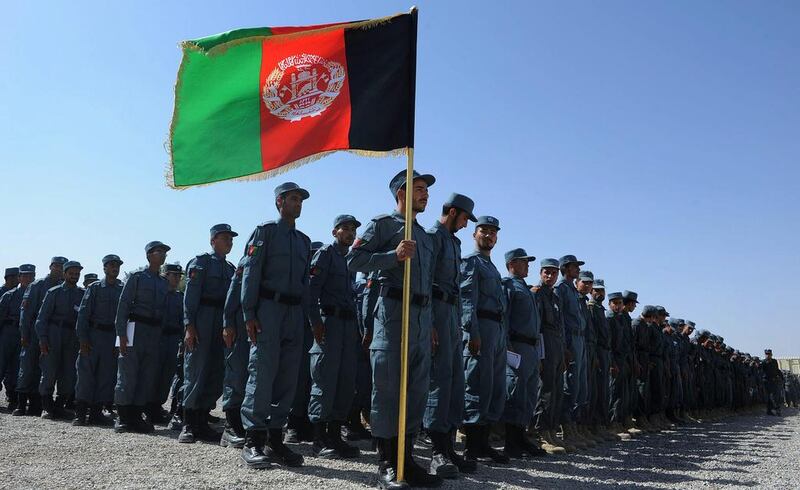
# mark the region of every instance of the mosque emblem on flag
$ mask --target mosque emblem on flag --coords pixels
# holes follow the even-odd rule
[[[341,64],[316,55],[304,53],[290,56],[280,61],[265,80],[262,95],[263,102],[270,113],[281,119],[296,122],[305,117],[315,117],[324,112],[332,103],[339,94],[345,80],[345,69]]]

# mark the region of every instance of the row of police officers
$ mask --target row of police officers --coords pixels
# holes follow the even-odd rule
[[[156,240],[145,245],[148,266],[119,281],[121,258],[112,254],[102,258],[104,277],[87,276],[84,289],[79,286],[81,264],[54,256],[47,276],[36,281],[32,264],[8,270],[0,301],[0,321],[3,325],[0,368],[13,414],[73,419],[73,425],[114,424],[116,432],[149,432],[169,418],[162,408],[172,392],[173,427],[180,429],[179,442],[213,441],[242,450],[241,458],[248,467],[302,466],[304,458],[286,444],[309,438],[317,458],[357,458],[361,451],[347,442],[371,435],[378,451],[378,484],[381,488],[430,487],[476,469],[478,463],[508,464],[510,459],[564,453],[698,419],[767,402],[771,414],[783,403],[784,377],[768,350],[766,362],[726,347],[724,339],[670,314],[663,306],[639,306],[635,291],[611,292],[574,255],[539,260],[538,278],[528,282],[534,257],[521,248],[511,249],[499,261],[493,253],[501,227],[497,217],[474,215],[474,202],[465,195],[451,194],[432,228],[424,229],[415,217],[426,210],[434,175],[416,173],[409,184],[403,170],[389,184],[395,210],[370,220],[356,239],[360,222],[350,214],[335,217],[330,244],[314,243],[295,226],[310,192],[289,181],[274,189],[279,219],[261,224],[251,233],[238,266],[226,260],[237,234],[225,223],[210,229],[210,251],[194,257],[185,268],[165,262],[170,247]],[[403,282],[405,261],[411,263],[406,412],[405,482],[397,482]],[[458,232],[472,222],[474,251],[462,259]],[[432,446],[431,464],[425,469],[414,460],[415,441]],[[221,396],[225,419],[224,433],[215,431],[211,414]],[[457,430],[465,434],[465,453],[455,451]],[[493,431],[505,439],[502,451],[491,444]],[[415,218],[410,225],[403,219],[408,199]],[[404,240],[405,226],[411,226],[411,240]]]

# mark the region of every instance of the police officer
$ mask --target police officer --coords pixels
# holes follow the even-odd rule
[[[374,312],[374,331],[370,347],[373,384],[370,421],[373,435],[377,440],[379,461],[378,484],[381,488],[398,488],[404,486],[396,481],[397,461],[399,397],[404,261],[411,260],[410,305],[408,320],[408,379],[406,420],[405,479],[410,486],[425,486],[441,484],[441,478],[430,474],[415,462],[412,452],[416,432],[420,429],[425,410],[430,374],[432,317],[431,299],[434,261],[434,246],[431,238],[416,221],[416,216],[425,210],[428,198],[428,187],[434,184],[435,178],[431,175],[414,172],[411,184],[411,192],[407,192],[406,171],[400,171],[389,183],[390,191],[396,202],[396,209],[392,214],[378,216],[372,219],[361,236],[355,243],[347,257],[349,269],[355,272],[374,272],[377,277],[372,284],[378,295]],[[404,240],[404,211],[407,198],[411,200],[413,217],[411,240]]]
[[[0,287],[0,296],[13,289],[17,287],[20,281],[19,278],[20,272],[18,267],[13,267],[9,268],[6,268],[4,274],[4,283]]]
[[[505,433],[506,440],[504,451],[507,456],[520,459],[526,455],[535,457],[547,454],[542,448],[528,440],[525,433],[528,426],[532,421],[538,392],[540,360],[543,355],[541,337],[541,317],[534,293],[525,280],[529,271],[529,263],[535,260],[534,256],[528,255],[524,249],[519,248],[506,252],[505,261],[509,276],[502,280],[508,299],[508,350],[519,356],[519,364],[506,366],[508,393],[503,418],[506,424]]]
[[[241,457],[250,468],[261,469],[269,467],[272,461],[288,466],[301,466],[304,458],[283,445],[282,428],[286,421],[295,393],[302,354],[302,344],[304,329],[308,328],[308,287],[311,240],[296,228],[296,221],[300,216],[303,203],[309,196],[308,191],[289,181],[274,188],[275,204],[280,214],[280,219],[260,224],[251,235],[246,248],[247,259],[244,265],[241,298],[243,313],[251,345],[248,370],[249,376],[241,412],[243,426],[246,431],[246,440]],[[268,435],[268,448],[263,449]]]
[[[623,304],[624,307],[621,314],[621,320],[625,326],[623,330],[623,338],[622,342],[630,347],[630,352],[627,357],[630,367],[630,372],[628,380],[629,391],[628,398],[628,403],[625,420],[623,424],[624,428],[632,435],[642,434],[642,430],[634,424],[633,417],[639,415],[639,398],[637,381],[641,374],[640,366],[640,362],[638,358],[638,351],[633,331],[631,314],[636,310],[638,302],[638,293],[627,290],[622,292]]]
[[[619,439],[616,434],[608,431],[610,420],[609,408],[610,404],[609,387],[611,360],[611,338],[610,329],[606,317],[606,310],[603,304],[605,297],[605,287],[603,279],[595,278],[592,287],[591,298],[587,303],[592,320],[591,322],[594,329],[596,345],[595,349],[596,366],[592,374],[594,387],[594,394],[592,403],[589,408],[589,412],[594,415],[593,421],[596,434],[607,440],[615,440]]]
[[[344,430],[345,438],[352,441],[364,439],[371,439],[371,435],[362,422],[362,416],[368,423],[371,409],[372,375],[370,361],[369,347],[371,342],[374,322],[374,317],[372,313],[378,297],[377,293],[379,289],[372,287],[372,273],[358,273],[354,289],[358,316],[360,340],[359,345],[355,393],[347,423]]]
[[[22,300],[25,291],[35,277],[35,267],[30,264],[24,264],[17,268],[6,269],[6,275],[18,278],[18,283],[15,287],[0,294],[0,380],[5,388],[6,397],[8,404],[8,412],[13,413],[17,406],[18,395],[16,390],[17,374],[19,367],[20,339],[19,328],[19,317]],[[14,281],[9,282],[8,276],[4,285],[0,290],[11,285]]]
[[[17,378],[17,390],[19,394],[18,407],[13,414],[40,416],[42,408],[39,387],[41,375],[39,359],[41,354],[38,336],[34,326],[46,292],[63,281],[63,266],[67,261],[66,257],[57,256],[52,258],[49,268],[49,274],[44,278],[34,281],[25,291],[21,305],[20,318],[20,326],[21,346],[18,377]]]
[[[184,317],[183,312],[184,295],[178,288],[183,275],[182,267],[178,264],[165,264],[164,269],[164,275],[168,284],[168,291],[164,313],[164,318],[157,361],[156,380],[151,391],[146,409],[148,421],[153,424],[162,424],[168,421],[168,414],[164,411],[163,406],[169,396],[171,386],[177,370],[175,361],[179,345],[184,333],[183,322]]]
[[[241,293],[242,277],[246,256],[240,259],[226,296],[223,320],[223,340],[225,344],[225,373],[223,381],[223,397],[222,408],[226,417],[225,428],[220,440],[220,445],[224,447],[243,448],[245,441],[245,431],[242,423],[241,408],[244,398],[248,375],[248,366],[250,343],[245,326],[241,303]]]
[[[131,431],[144,433],[153,432],[153,425],[141,418],[157,379],[158,359],[168,291],[168,281],[160,275],[160,268],[164,263],[170,247],[159,241],[151,241],[145,247],[148,268],[130,274],[121,293],[115,320],[115,326],[119,347],[118,370],[114,399],[119,414],[115,424],[115,431],[119,433]]]
[[[84,275],[83,285],[84,289],[87,289],[89,285],[99,280],[99,277],[97,273],[88,273]]]
[[[596,435],[592,432],[593,414],[589,411],[596,396],[595,389],[595,382],[593,374],[597,366],[595,327],[592,322],[592,318],[588,304],[588,295],[592,292],[594,277],[592,271],[581,270],[575,284],[577,290],[580,310],[585,322],[584,335],[584,342],[586,381],[586,387],[585,402],[578,408],[575,418],[577,423],[575,428],[578,436],[583,439],[588,447],[594,447],[599,443],[605,442],[602,437]]]
[[[621,292],[613,292],[608,294],[609,310],[605,312],[606,319],[609,331],[609,341],[611,350],[609,374],[609,389],[610,395],[609,410],[610,430],[623,440],[629,440],[632,436],[624,426],[628,413],[629,403],[628,403],[631,366],[629,356],[632,346],[626,343],[625,330],[629,328],[623,319],[623,296]]]
[[[651,359],[652,349],[654,330],[652,326],[656,316],[656,307],[651,305],[645,305],[640,316],[633,320],[632,325],[634,341],[636,348],[639,371],[637,379],[638,397],[637,411],[635,412],[637,425],[640,429],[650,432],[656,430],[648,421],[651,410],[651,368],[654,364]]]
[[[64,282],[49,289],[45,296],[35,324],[35,330],[39,339],[40,351],[41,380],[39,387],[43,410],[42,418],[52,419],[70,417],[63,409],[67,399],[74,394],[76,374],[75,370],[77,354],[76,347],[77,342],[75,328],[79,306],[84,293],[83,289],[77,285],[82,267],[77,261],[68,261],[63,265]],[[58,382],[58,394],[55,401],[51,398]]]
[[[780,415],[781,411],[780,402],[780,393],[783,383],[783,375],[780,370],[778,363],[773,357],[771,349],[765,349],[765,359],[762,366],[767,390],[767,415]]]
[[[460,322],[460,281],[461,243],[455,234],[467,226],[468,221],[477,222],[473,213],[474,203],[469,197],[453,192],[444,204],[440,218],[428,231],[433,243],[436,264],[433,271],[432,308],[433,312],[432,345],[433,352],[427,405],[423,424],[432,442],[433,450],[429,472],[444,478],[455,478],[459,472],[470,473],[476,471],[476,464],[472,461],[468,462],[456,452],[454,446],[455,432],[462,422],[464,413],[464,398],[463,337]]]
[[[489,461],[506,465],[510,459],[504,452],[495,450],[489,443],[490,426],[500,419],[504,409],[506,390],[506,367],[508,298],[504,292],[501,277],[491,258],[491,252],[497,241],[497,234],[500,229],[498,219],[491,216],[482,216],[478,219],[473,237],[477,250],[463,259],[461,269],[462,325],[465,343],[465,406],[464,429],[467,437],[465,455],[467,459]]]
[[[224,374],[224,348],[222,334],[224,302],[236,267],[225,259],[233,245],[233,238],[239,235],[225,223],[214,225],[210,230],[210,243],[213,251],[196,256],[187,264],[187,279],[184,297],[184,323],[185,327],[184,348],[184,381],[183,404],[184,408],[183,429],[178,439],[180,443],[194,443],[196,437],[209,441],[217,441],[220,435],[208,426],[208,413],[215,407],[217,399],[221,396]]]
[[[561,415],[563,400],[563,374],[565,370],[564,353],[565,348],[563,320],[553,288],[558,279],[559,263],[557,259],[547,258],[540,261],[540,281],[535,295],[541,318],[541,333],[544,356],[541,372],[541,382],[538,392],[538,400],[534,415],[535,421],[534,427],[540,437],[541,447],[549,454],[563,454],[575,448],[566,444],[556,435]]]
[[[113,402],[114,389],[117,371],[114,357],[115,331],[115,317],[123,284],[118,278],[122,261],[118,255],[110,254],[103,257],[104,279],[89,284],[81,301],[77,317],[76,332],[80,347],[77,363],[76,404],[75,418],[72,425],[80,426],[88,423],[94,425],[109,425],[113,422],[102,414],[103,405]]]
[[[577,429],[578,416],[587,399],[587,359],[585,349],[585,343],[586,319],[580,305],[580,296],[574,284],[580,273],[580,267],[585,263],[579,260],[573,255],[565,255],[558,260],[562,277],[554,288],[554,292],[558,299],[564,325],[566,343],[565,352],[567,369],[564,375],[564,401],[561,421],[566,442],[578,448],[585,448],[594,443],[582,438]]]
[[[341,437],[341,429],[348,416],[353,399],[358,361],[359,337],[356,308],[353,288],[354,276],[348,269],[346,256],[356,237],[356,230],[361,224],[354,216],[343,214],[334,219],[332,235],[335,241],[318,249],[312,258],[309,283],[310,301],[309,317],[314,337],[313,345],[310,351],[310,372],[312,383],[308,408],[308,417],[314,428],[314,442],[311,450],[320,458],[336,457],[351,458],[359,457],[359,449],[344,442]]]

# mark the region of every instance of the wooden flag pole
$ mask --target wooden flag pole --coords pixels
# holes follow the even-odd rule
[[[397,482],[404,481],[406,432],[406,419],[408,372],[408,347],[410,306],[411,294],[410,290],[411,280],[411,258],[405,260],[404,267],[401,344],[399,401],[398,418],[397,476]],[[405,192],[405,213],[404,240],[412,240],[413,216],[413,182],[414,148],[408,148],[407,155],[407,164]]]

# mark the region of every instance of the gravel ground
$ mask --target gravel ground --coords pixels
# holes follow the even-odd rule
[[[64,421],[51,421],[28,417],[15,417],[0,413],[0,487],[7,488],[252,488],[276,485],[286,488],[363,488],[372,486],[376,458],[366,442],[358,443],[364,454],[358,462],[320,460],[312,457],[309,443],[298,446],[306,458],[306,466],[296,471],[275,468],[263,471],[250,471],[240,464],[238,451],[204,443],[185,445],[176,443],[176,433],[163,428],[150,435],[114,434],[111,428],[73,427]],[[533,461],[517,461],[506,467],[481,466],[479,472],[466,478],[446,482],[442,488],[588,488],[611,485],[641,488],[734,488],[739,487],[800,488],[800,417],[797,410],[786,409],[783,417],[770,417],[760,414],[741,415],[720,421],[684,426],[675,430],[643,436],[630,441],[613,443],[577,454],[549,457]]]

